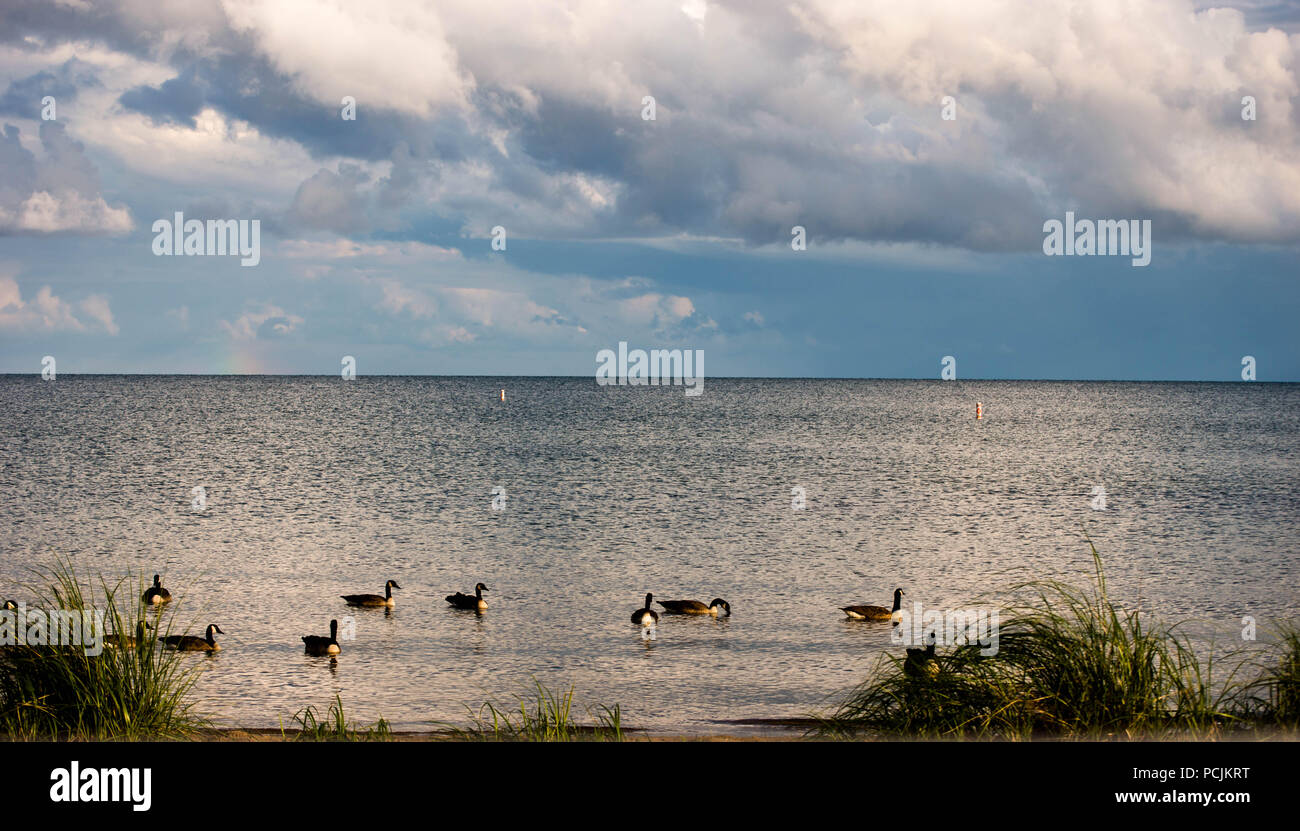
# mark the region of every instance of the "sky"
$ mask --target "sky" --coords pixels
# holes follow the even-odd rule
[[[339,373],[344,355],[364,374],[591,375],[602,348],[703,349],[709,376],[938,378],[948,355],[961,378],[1241,381],[1247,355],[1260,381],[1300,381],[1300,2],[1241,2],[1224,7],[1191,0],[935,0],[738,0],[727,2],[194,0],[190,2],[7,0],[0,7],[0,373],[39,373],[48,355],[61,373]],[[1075,219],[1150,222],[1150,264],[1134,267],[1131,256],[1046,255],[1045,223]],[[157,221],[258,220],[258,263],[206,250],[183,256],[157,254]]]

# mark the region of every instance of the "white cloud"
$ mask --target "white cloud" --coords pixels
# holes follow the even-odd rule
[[[260,303],[248,309],[233,322],[222,320],[218,323],[234,341],[250,341],[258,339],[274,339],[286,336],[294,332],[305,320],[300,316],[288,313],[283,309],[272,304]]]
[[[448,40],[437,6],[418,0],[390,0],[386,2],[341,3],[324,0],[225,0],[223,5],[234,28],[249,34],[278,69],[292,77],[302,92],[327,106],[340,107],[343,95],[356,97],[358,109],[385,108],[427,117],[438,109],[463,107],[474,81],[458,69],[455,50]]]
[[[73,191],[57,196],[46,191],[32,193],[15,211],[8,211],[0,204],[0,228],[7,228],[14,231],[48,233],[67,231],[89,233],[124,233],[132,229],[133,223],[125,206],[112,207],[99,195],[87,197]]]
[[[0,330],[12,332],[65,332],[86,333],[101,331],[111,335],[119,334],[107,298],[101,295],[90,295],[74,305],[55,295],[50,286],[42,286],[31,299],[24,300],[19,286],[12,276],[0,275]],[[76,316],[77,308],[81,311],[95,326],[90,326]]]

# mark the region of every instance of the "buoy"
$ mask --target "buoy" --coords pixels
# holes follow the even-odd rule
[[[500,394],[500,399],[503,403],[506,399],[506,394],[504,389],[501,389]]]
[[[976,420],[982,420],[982,404],[979,402],[977,402],[976,409]]]

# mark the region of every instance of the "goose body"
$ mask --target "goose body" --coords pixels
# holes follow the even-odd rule
[[[119,634],[121,633],[108,634],[104,636],[103,641],[105,645],[122,648],[134,648],[139,644],[144,643],[144,630],[151,627],[143,621],[140,621],[136,624],[134,636]]]
[[[644,607],[637,610],[632,613],[631,617],[632,623],[645,627],[653,626],[658,620],[659,616],[651,607],[653,600],[653,596],[650,592],[646,594]]]
[[[491,590],[481,582],[475,585],[475,594],[471,595],[458,592],[452,595],[446,596],[445,600],[455,608],[470,610],[485,610],[488,606],[487,600],[483,598],[482,592]]]
[[[336,655],[340,653],[341,649],[337,639],[338,620],[330,620],[330,632],[329,637],[313,635],[302,636],[301,640],[304,642],[306,654],[319,656]]]
[[[731,613],[731,608],[728,602],[721,598],[715,598],[709,605],[697,600],[681,600],[657,601],[664,609],[666,613],[673,614],[700,615],[711,615],[715,617],[729,617]]]
[[[195,636],[185,635],[169,636],[158,639],[163,643],[180,651],[216,652],[222,649],[214,640],[214,633],[226,634],[215,624],[209,624],[206,630],[206,636],[202,638]]]
[[[860,605],[841,607],[841,611],[845,612],[847,617],[857,620],[891,620],[900,609],[903,592],[902,588],[897,588],[894,593],[893,605],[892,609],[881,606],[871,605]]]
[[[929,644],[924,649],[918,648],[907,648],[904,666],[904,671],[906,675],[913,677],[935,677],[939,671],[939,666],[935,658],[936,639],[932,634]]]
[[[161,586],[160,579],[160,575],[155,574],[153,580],[153,585],[143,593],[142,598],[143,602],[147,605],[157,605],[169,602],[171,598],[170,592]]]
[[[402,588],[392,580],[388,580],[385,585],[385,595],[369,594],[346,595],[341,596],[349,606],[372,607],[391,607],[395,605],[395,601],[391,593],[394,588]]]

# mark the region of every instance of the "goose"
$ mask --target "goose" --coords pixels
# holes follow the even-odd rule
[[[155,605],[169,602],[171,598],[170,592],[161,586],[160,579],[160,575],[155,574],[153,578],[153,585],[145,591],[141,598],[146,605]]]
[[[104,644],[108,646],[130,648],[134,648],[138,645],[144,643],[144,630],[148,628],[153,628],[146,622],[140,621],[136,624],[134,636],[128,635],[123,635],[119,633],[105,635],[103,639]]]
[[[858,605],[840,608],[849,618],[857,620],[892,620],[894,613],[898,612],[901,606],[901,599],[904,593],[901,588],[895,588],[892,610],[881,606],[869,605]]]
[[[702,615],[711,615],[715,617],[728,617],[732,614],[730,604],[722,598],[715,598],[708,606],[697,600],[680,600],[656,601],[664,608],[666,613],[673,614]]]
[[[935,658],[936,635],[932,633],[929,642],[925,648],[907,648],[904,666],[904,671],[906,675],[913,677],[933,677],[939,674],[939,666]]]
[[[342,651],[337,639],[338,620],[330,620],[330,633],[328,637],[313,635],[302,636],[301,640],[305,643],[305,653],[318,656],[337,655]]]
[[[180,651],[191,651],[214,652],[221,650],[221,646],[216,643],[213,637],[214,633],[226,634],[215,624],[209,624],[206,629],[206,638],[200,638],[196,636],[186,635],[166,636],[159,641]]]
[[[645,603],[644,607],[632,612],[631,619],[633,623],[646,627],[654,626],[657,623],[659,616],[651,607],[653,600],[653,594],[647,593],[645,597]]]
[[[482,610],[488,607],[487,601],[483,598],[482,592],[491,590],[480,582],[475,585],[475,595],[469,595],[458,592],[452,595],[446,596],[445,600],[455,608],[473,610]]]
[[[348,605],[366,607],[391,607],[395,605],[395,601],[391,593],[392,589],[402,588],[393,580],[388,580],[385,585],[385,594],[381,596],[376,594],[362,594],[341,596]]]

